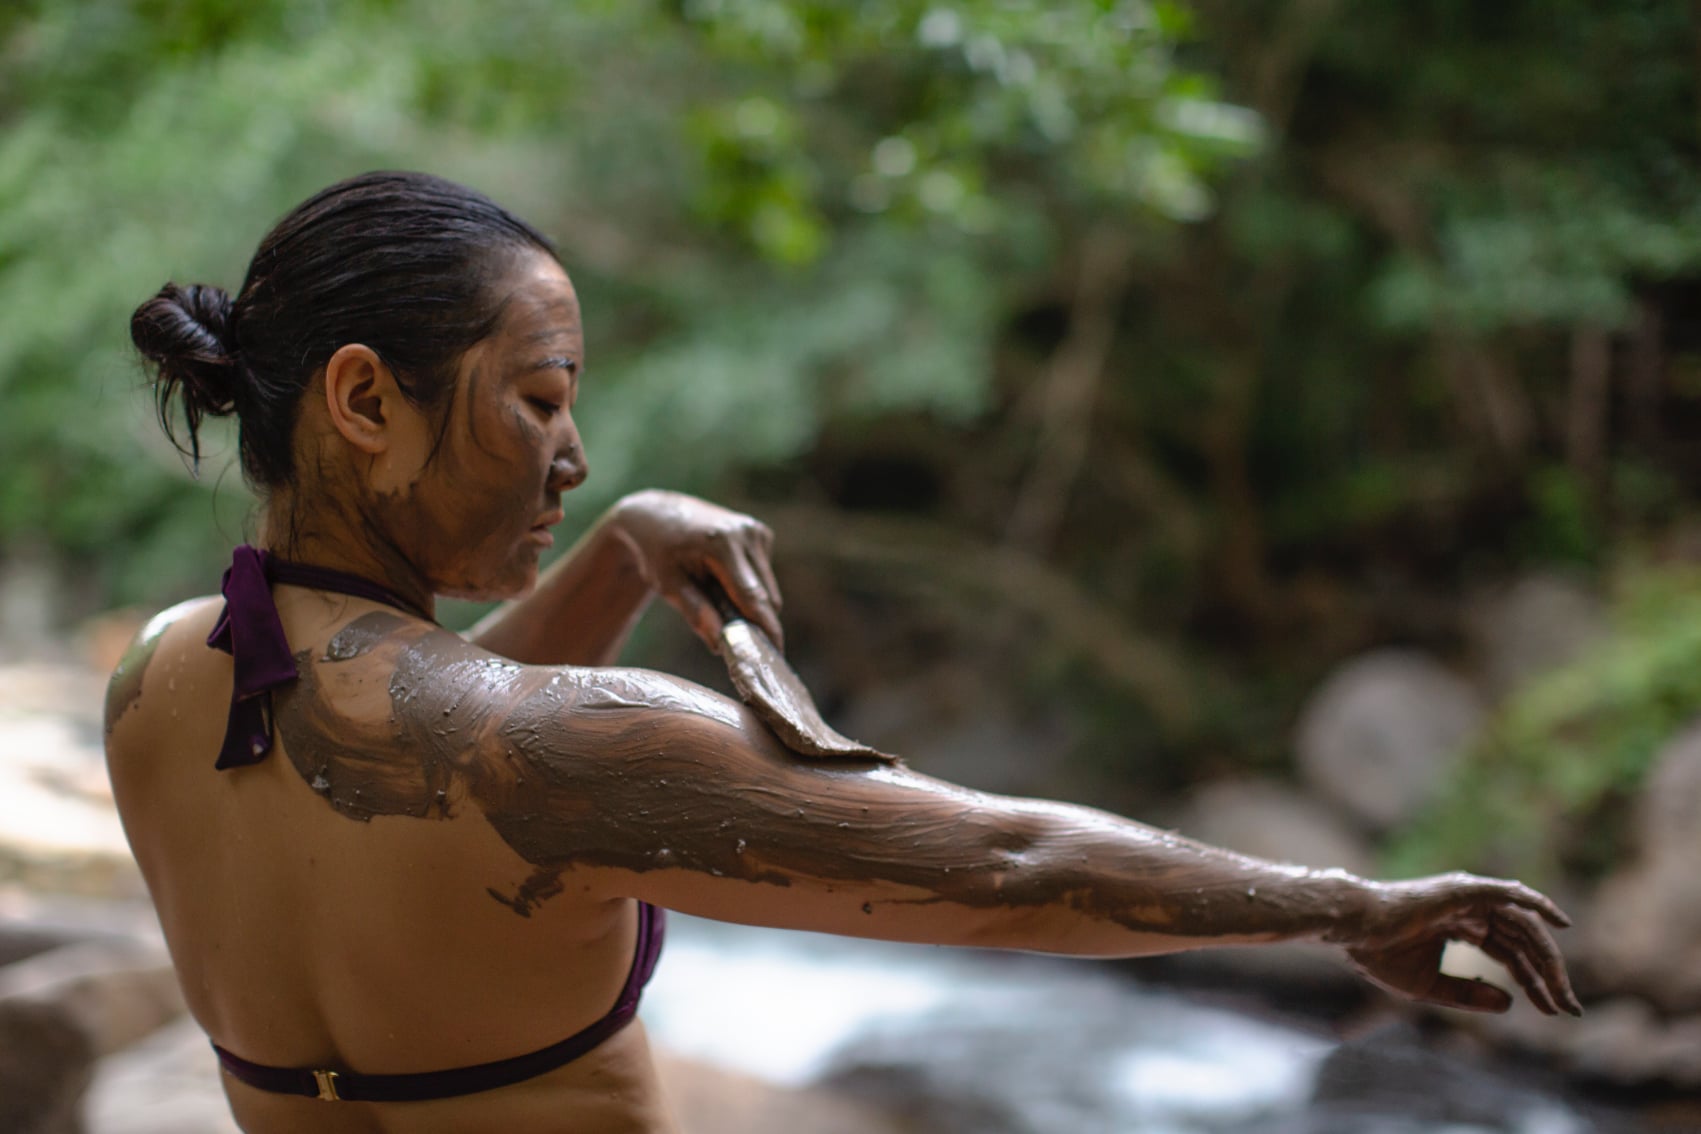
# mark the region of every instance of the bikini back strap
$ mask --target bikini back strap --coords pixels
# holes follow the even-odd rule
[[[271,1093],[288,1094],[330,1101],[406,1102],[455,1097],[499,1088],[545,1074],[587,1053],[624,1028],[635,1017],[642,993],[659,958],[665,927],[665,911],[640,902],[638,938],[631,970],[615,1004],[603,1017],[558,1043],[524,1055],[455,1069],[403,1074],[364,1074],[326,1069],[298,1069],[270,1067],[245,1060],[214,1043],[213,1047],[225,1071],[246,1084]]]
[[[261,551],[260,555],[264,557],[266,576],[270,582],[304,587],[359,597],[403,610],[428,621],[432,620],[419,606],[385,587],[360,576],[328,568],[286,560]]]

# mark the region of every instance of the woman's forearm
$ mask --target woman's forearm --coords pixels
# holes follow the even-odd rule
[[[606,665],[614,663],[654,592],[644,576],[634,550],[603,517],[572,548],[543,574],[534,592],[522,599],[502,605],[473,628],[466,636],[482,648],[524,664],[549,665]]]
[[[988,886],[985,880],[971,881],[960,899],[967,904],[995,904],[1012,915],[988,924],[983,945],[1099,956],[1129,956],[1197,947],[1295,940],[1339,940],[1357,931],[1375,900],[1375,884],[1340,870],[1317,870],[1243,855],[1083,806],[987,796],[983,841],[994,843],[1010,865]],[[1043,916],[1024,916],[1023,911],[1042,911]]]

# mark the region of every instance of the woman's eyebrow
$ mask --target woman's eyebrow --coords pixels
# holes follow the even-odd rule
[[[558,369],[574,373],[578,372],[579,364],[577,360],[569,357],[557,356],[542,359],[530,365],[529,370],[534,371],[549,369]]]
[[[580,323],[576,313],[571,318],[564,320],[546,320],[540,328],[524,336],[527,342],[541,342],[575,336],[580,332]]]

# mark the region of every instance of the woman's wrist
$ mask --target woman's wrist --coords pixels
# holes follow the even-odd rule
[[[654,489],[642,489],[624,495],[608,507],[593,529],[593,536],[600,543],[598,561],[642,578],[646,586],[652,593],[659,589],[656,564],[650,561],[653,549],[648,547],[648,533],[653,526],[661,492]]]
[[[1323,921],[1317,936],[1319,940],[1332,944],[1345,945],[1361,940],[1374,921],[1383,900],[1382,885],[1339,869],[1311,871],[1312,878],[1319,889]]]
[[[619,499],[607,509],[590,530],[586,549],[590,558],[600,566],[642,578],[650,589],[654,589],[653,574],[633,526],[633,510],[638,493],[632,493]]]

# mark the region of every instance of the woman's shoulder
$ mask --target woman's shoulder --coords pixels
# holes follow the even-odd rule
[[[381,676],[388,689],[396,721],[428,723],[434,730],[460,731],[475,721],[511,714],[563,716],[638,713],[652,718],[674,714],[710,718],[729,724],[740,724],[741,708],[723,695],[672,675],[639,668],[521,663],[505,657],[454,631],[394,612],[381,611],[364,614],[331,634],[322,649],[298,658],[298,664],[330,685],[343,685],[338,673],[349,673],[352,683],[366,684]],[[366,660],[372,668],[348,665]]]
[[[216,619],[222,602],[218,596],[201,596],[177,604],[160,612],[146,622],[129,644],[109,680],[105,705],[105,731],[109,739],[120,720],[139,703],[146,687],[147,676],[161,650],[171,652],[185,641],[204,640]]]

